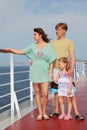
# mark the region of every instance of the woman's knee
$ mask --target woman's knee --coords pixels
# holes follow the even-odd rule
[[[34,84],[34,86],[35,94],[38,95],[40,94],[40,85],[38,84]]]
[[[45,91],[42,96],[45,98],[48,98],[48,92],[45,93]]]

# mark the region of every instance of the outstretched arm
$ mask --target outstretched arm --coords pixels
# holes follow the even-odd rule
[[[19,50],[11,48],[8,48],[4,50],[8,51],[7,52],[16,54],[23,55],[25,54],[23,50]]]

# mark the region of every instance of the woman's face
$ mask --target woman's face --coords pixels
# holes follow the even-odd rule
[[[34,33],[34,40],[38,42],[41,38],[41,35],[39,33],[35,32]]]

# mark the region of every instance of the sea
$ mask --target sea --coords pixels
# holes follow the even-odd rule
[[[7,73],[9,74],[4,75],[0,75],[0,98],[1,96],[0,101],[0,108],[8,104],[10,104],[11,100],[10,95],[3,97],[2,96],[6,94],[9,94],[11,90],[10,88],[10,84],[3,86],[1,85],[8,83],[10,83],[10,76],[9,71],[10,73],[10,68],[11,67],[7,66],[2,67],[1,65],[0,70],[0,74]],[[14,73],[14,82],[21,80],[28,79],[29,79],[29,71],[29,66],[15,66],[14,68],[14,72],[27,71],[28,71],[28,72],[24,73],[26,72],[20,73]],[[21,89],[26,88],[30,86],[30,84],[29,80],[27,81],[25,81],[17,83],[14,84],[14,90],[16,91]],[[27,89],[27,90],[20,91],[16,93],[17,97],[18,100],[26,96],[29,96],[30,95],[30,91],[29,90],[31,89]],[[8,106],[2,109],[0,109],[0,113],[1,113],[9,109],[10,109],[11,106]],[[24,100],[17,102],[20,103],[25,102],[23,101],[30,99],[28,98],[24,99]]]

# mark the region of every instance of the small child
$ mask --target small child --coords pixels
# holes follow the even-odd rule
[[[68,71],[70,68],[70,63],[66,57],[63,57],[59,59],[58,62],[58,63],[60,70],[57,75],[57,77],[53,79],[55,82],[58,81],[58,93],[60,106],[61,114],[58,119],[62,119],[67,120],[72,119],[71,113],[72,107],[72,97],[74,96],[74,92],[72,88],[73,84],[72,86],[72,76],[70,76],[68,75]],[[67,114],[65,114],[64,98],[64,97],[66,97],[67,98],[68,110]]]

